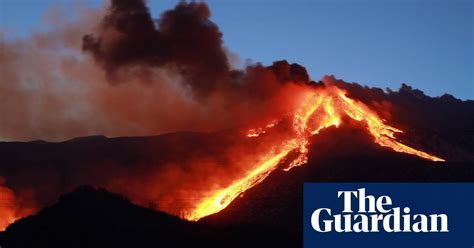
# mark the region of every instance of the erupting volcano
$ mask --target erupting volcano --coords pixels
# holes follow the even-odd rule
[[[342,81],[331,75],[318,80],[311,77],[304,66],[283,59],[267,64],[250,62],[241,65],[234,61],[232,52],[225,47],[220,28],[210,19],[211,11],[206,3],[199,1],[181,1],[173,8],[162,13],[158,19],[152,17],[145,0],[112,0],[101,9],[79,10],[75,19],[66,25],[58,21],[48,32],[35,33],[23,40],[0,40],[0,81],[0,211],[0,239],[24,244],[28,229],[40,234],[27,242],[45,242],[50,230],[56,230],[55,237],[63,237],[70,226],[78,225],[78,233],[91,232],[93,244],[106,232],[121,245],[135,246],[136,240],[155,240],[157,235],[171,242],[181,242],[187,247],[195,241],[218,246],[216,239],[228,243],[235,230],[240,243],[256,239],[269,246],[262,227],[276,245],[293,247],[301,238],[302,185],[307,182],[378,181],[472,181],[474,177],[473,152],[474,101],[460,100],[450,95],[431,97],[403,83],[399,90],[372,88]],[[80,187],[70,195],[64,195]]]
[[[272,148],[270,153],[261,156],[261,161],[247,172],[243,178],[239,178],[227,187],[214,192],[197,204],[196,208],[189,214],[182,215],[185,219],[196,221],[203,217],[216,213],[227,207],[233,200],[250,188],[263,181],[279,164],[292,151],[299,153],[284,170],[288,171],[294,167],[307,163],[307,146],[309,136],[317,135],[320,130],[332,126],[340,126],[343,117],[348,117],[357,121],[366,123],[368,132],[373,136],[375,142],[381,146],[388,147],[395,151],[415,155],[422,158],[434,161],[446,161],[441,158],[405,145],[396,140],[395,133],[403,132],[387,124],[373,111],[363,104],[347,97],[344,91],[334,86],[327,87],[307,90],[306,94],[301,100],[301,104],[297,110],[291,117],[293,125],[292,135],[287,139],[278,141],[274,144],[270,144]],[[253,138],[263,134],[272,133],[268,130],[278,125],[278,120],[261,128],[249,130],[247,137]]]

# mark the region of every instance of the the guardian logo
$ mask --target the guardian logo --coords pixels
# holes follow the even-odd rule
[[[366,188],[361,188],[356,191],[338,191],[337,196],[343,205],[343,209],[342,213],[334,213],[332,209],[328,208],[320,208],[315,210],[311,215],[311,226],[317,232],[323,233],[334,232],[343,233],[352,232],[359,233],[382,232],[412,232],[416,233],[439,232],[449,232],[448,225],[448,218],[447,214],[432,214],[428,215],[422,214],[412,214],[411,209],[407,206],[402,208],[398,207],[392,207],[392,200],[389,196],[385,195],[378,197],[371,195],[366,195]],[[354,208],[352,207],[358,202],[358,207]]]

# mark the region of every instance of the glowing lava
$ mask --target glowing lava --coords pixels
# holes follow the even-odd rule
[[[203,217],[216,213],[224,209],[237,197],[249,189],[263,181],[287,156],[293,150],[299,154],[290,162],[288,167],[283,169],[286,171],[306,163],[307,159],[309,137],[316,135],[323,129],[333,126],[339,126],[344,116],[360,122],[365,122],[369,133],[374,137],[374,142],[381,146],[390,148],[395,151],[415,155],[422,158],[434,161],[444,161],[443,159],[405,145],[396,140],[395,134],[403,131],[388,125],[373,111],[363,104],[347,97],[344,91],[332,86],[321,89],[309,91],[292,117],[293,128],[291,137],[274,145],[272,151],[261,157],[260,162],[254,166],[241,178],[236,180],[228,186],[212,193],[198,204],[191,213],[183,215],[185,219],[196,221]],[[252,129],[247,133],[247,137],[254,138],[266,133],[272,128],[278,125],[278,121],[274,121],[262,128]]]

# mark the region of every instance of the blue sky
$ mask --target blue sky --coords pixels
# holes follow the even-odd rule
[[[474,99],[474,0],[284,0],[213,0],[208,2],[213,13],[212,20],[219,25],[224,35],[225,45],[239,56],[242,61],[246,59],[267,64],[280,59],[286,59],[306,66],[313,79],[317,80],[326,74],[332,74],[346,81],[384,88],[398,89],[401,83],[406,83],[422,90],[428,95],[437,96],[448,93],[462,99]],[[7,37],[25,37],[33,30],[43,30],[47,28],[42,21],[42,17],[47,9],[59,4],[70,6],[78,2],[96,7],[100,6],[101,0],[0,0],[0,28],[5,32]],[[154,17],[158,18],[161,12],[174,6],[177,1],[161,0],[149,0],[149,6]]]

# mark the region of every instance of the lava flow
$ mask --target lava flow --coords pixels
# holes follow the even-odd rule
[[[334,86],[330,86],[323,89],[308,91],[299,108],[292,116],[293,134],[287,139],[275,144],[271,152],[262,156],[258,164],[250,169],[244,177],[236,180],[228,186],[212,193],[198,204],[191,213],[182,216],[189,220],[196,221],[204,217],[218,212],[224,209],[237,197],[249,189],[263,181],[287,156],[291,151],[299,153],[284,170],[286,171],[306,163],[307,159],[309,137],[316,135],[323,129],[333,126],[339,127],[344,116],[360,122],[365,122],[369,133],[373,136],[375,143],[399,152],[415,155],[422,158],[434,161],[444,161],[443,159],[400,143],[395,137],[395,133],[401,133],[402,131],[386,124],[376,113],[363,104],[347,97],[344,91]],[[247,133],[247,138],[254,138],[266,133],[279,124],[277,120],[262,128],[252,129]]]

